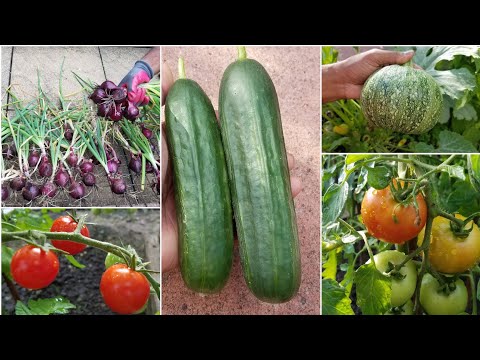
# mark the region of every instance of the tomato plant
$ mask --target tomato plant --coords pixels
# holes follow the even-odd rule
[[[147,278],[141,273],[133,270],[124,264],[115,264],[107,269],[102,276],[100,284],[100,290],[103,298],[108,307],[113,311],[122,314],[131,314],[141,310],[147,302],[150,292],[150,287]]]
[[[108,307],[119,313],[138,314],[146,311],[150,291],[160,298],[160,285],[154,274],[159,272],[150,269],[149,262],[145,262],[132,245],[137,243],[142,238],[129,237],[122,239],[122,235],[130,233],[122,227],[115,233],[117,224],[125,225],[125,218],[132,222],[138,219],[150,221],[158,219],[158,213],[146,209],[136,218],[130,210],[116,209],[111,212],[102,212],[97,215],[83,211],[78,217],[74,210],[67,217],[62,209],[41,209],[37,210],[25,209],[2,209],[2,284],[7,291],[2,292],[2,309],[7,313],[22,315],[66,314],[75,309],[81,313],[86,313],[91,306],[92,312],[96,311],[108,313]],[[95,216],[94,224],[111,227],[107,232],[110,239],[118,237],[122,246],[92,238],[85,224],[89,216]],[[104,271],[104,259],[107,266],[111,263],[123,262],[109,267],[96,287],[92,282],[98,270],[98,279]],[[78,309],[65,295],[74,297],[79,303]],[[71,256],[79,251],[79,244],[84,250],[84,256]],[[94,290],[86,296],[74,296]],[[151,228],[145,228],[145,232],[151,233]],[[109,307],[96,304],[105,302]],[[157,305],[156,301],[148,310]],[[30,290],[38,290],[33,294]],[[58,217],[55,221],[52,217]]]
[[[59,271],[59,261],[57,256],[51,251],[45,251],[38,247],[30,245],[25,245],[14,253],[10,266],[13,279],[20,285],[28,289],[35,290],[43,288],[51,284],[55,279]]]
[[[61,216],[54,220],[50,230],[52,232],[74,232],[78,224],[69,214],[65,216]],[[51,240],[52,244],[57,248],[63,250],[67,252],[71,255],[75,255],[79,253],[85,249],[86,245],[81,243],[65,240]],[[88,228],[84,225],[79,233],[89,238],[90,234]]]
[[[480,211],[480,155],[375,155],[354,154],[350,155],[323,155],[322,163],[322,314],[405,314],[465,313],[476,315],[480,300],[480,293],[477,289],[480,278],[480,239],[479,235]]]
[[[390,187],[382,189],[376,189],[372,187],[366,192],[362,202],[361,209],[362,220],[370,234],[380,240],[387,242],[400,244],[412,239],[418,234],[425,225],[427,216],[427,209],[425,201],[422,194],[418,193],[416,199],[418,207],[418,212],[415,207],[412,199],[408,199],[405,203],[399,203],[392,194]]]

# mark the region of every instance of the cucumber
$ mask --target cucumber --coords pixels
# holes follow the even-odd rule
[[[255,296],[264,302],[279,303],[288,301],[297,293],[301,279],[300,253],[294,204],[291,192],[290,180],[278,101],[274,85],[266,70],[259,62],[246,58],[245,49],[239,47],[239,59],[227,67],[221,81],[219,104],[221,131],[227,163],[243,272],[247,285]]]
[[[198,293],[218,293],[224,286],[231,271],[233,252],[233,220],[227,170],[220,132],[214,109],[207,95],[195,81],[185,78],[183,60],[179,59],[180,78],[174,83],[167,96],[165,108],[166,130],[168,141],[169,155],[172,160],[179,243],[179,254],[181,273],[186,286]]]

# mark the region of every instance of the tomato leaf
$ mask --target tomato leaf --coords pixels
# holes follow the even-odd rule
[[[76,267],[80,269],[86,268],[84,267],[86,266],[82,264],[76,260],[74,256],[70,255],[65,255],[65,256],[70,263],[71,264]]]
[[[383,314],[389,310],[391,306],[391,279],[376,269],[373,263],[361,265],[356,271],[354,280],[356,285],[357,303],[364,315],[376,315]]]
[[[334,280],[336,279],[337,269],[337,255],[336,251],[331,251],[326,254],[327,259],[328,260],[323,263],[323,267],[322,276],[325,279],[330,279]]]
[[[345,205],[347,198],[348,194],[349,186],[347,182],[343,182],[343,184],[333,184],[328,188],[326,192],[323,196],[323,203],[322,224],[325,225],[329,224],[335,221],[341,215]]]
[[[368,168],[368,173],[367,180],[369,185],[378,190],[383,189],[387,187],[392,177],[391,170],[384,166],[376,166],[378,167]]]
[[[4,245],[3,244],[1,248],[2,254],[1,258],[2,264],[2,273],[6,276],[11,280],[12,280],[11,272],[10,269],[10,265],[11,261],[14,251],[13,249]]]
[[[41,211],[29,209],[14,209],[6,211],[4,210],[5,214],[2,219],[2,227],[5,222],[16,226],[12,229],[7,228],[7,230],[12,231],[30,230],[32,229],[44,231],[49,231],[53,222],[53,220],[49,214],[49,213],[62,211],[62,208],[55,211],[52,209],[42,209]]]
[[[480,155],[468,155],[467,159],[468,169],[468,173],[470,178],[470,182],[476,191],[480,193]]]
[[[345,288],[332,279],[326,279],[322,281],[322,315],[355,315],[351,307],[351,300],[347,297]]]
[[[464,169],[462,166],[458,165],[449,165],[442,167],[441,170],[447,172],[450,177],[452,177],[457,178],[461,180],[465,180],[466,178],[465,174]]]
[[[15,311],[16,315],[38,315],[61,314],[67,314],[71,309],[75,309],[77,307],[75,305],[70,303],[68,299],[61,297],[53,298],[34,300],[28,300],[28,306],[21,302],[22,301],[17,301]]]
[[[365,159],[371,158],[374,155],[362,154],[350,154],[346,156],[346,160],[345,161],[346,165],[349,165],[358,161]]]

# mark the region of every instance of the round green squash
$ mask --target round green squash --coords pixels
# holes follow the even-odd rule
[[[433,78],[423,70],[414,68],[408,64],[404,65],[393,65],[384,67],[370,76],[364,85],[361,95],[361,106],[369,125],[387,129],[406,134],[422,134],[433,128],[440,118],[443,106],[443,100],[440,88]]]

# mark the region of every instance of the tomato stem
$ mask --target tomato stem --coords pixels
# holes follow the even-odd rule
[[[73,241],[97,248],[98,248],[108,253],[109,252],[120,257],[126,257],[131,259],[132,254],[127,250],[117,245],[107,242],[97,240],[84,236],[80,233],[62,232],[48,232],[36,230],[24,230],[26,231],[10,232],[2,232],[2,242],[4,243],[12,241],[25,240],[33,237],[36,239],[43,237],[52,240],[68,240]],[[145,274],[152,286],[154,288],[158,298],[160,298],[160,291],[158,282],[149,275]],[[83,225],[81,220],[85,221],[83,217],[79,222],[79,226]]]
[[[470,270],[468,275],[471,289],[472,307],[472,315],[477,315],[477,298],[476,293],[477,295],[476,285],[474,277],[473,272],[474,271]]]

